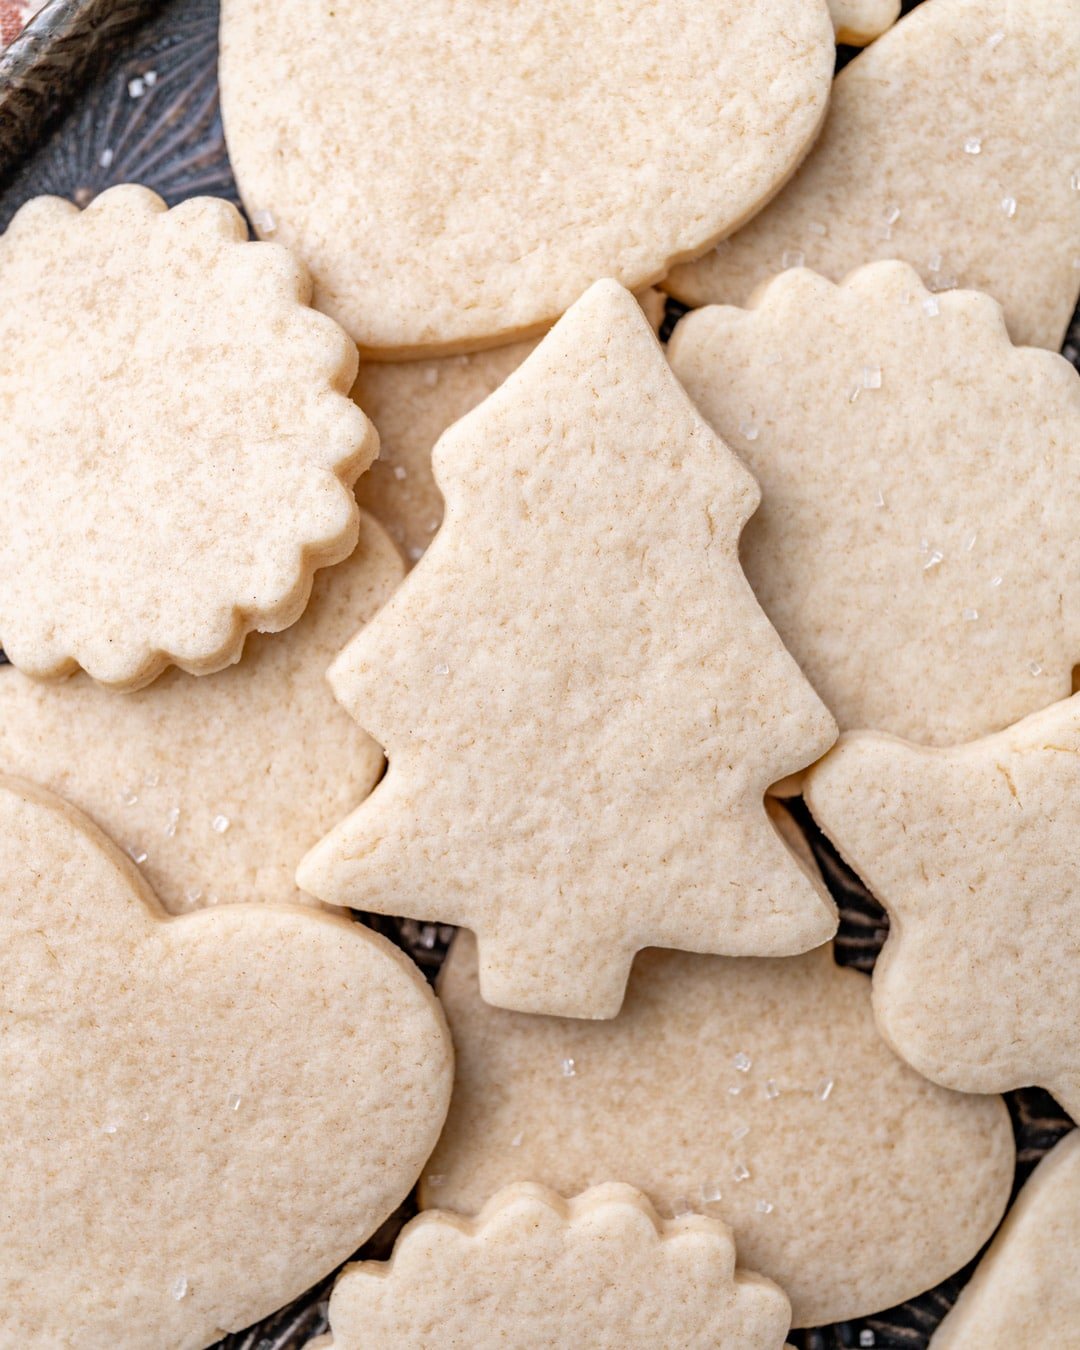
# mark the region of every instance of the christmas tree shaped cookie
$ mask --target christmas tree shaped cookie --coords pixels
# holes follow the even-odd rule
[[[356,373],[356,350],[337,325],[309,308],[310,284],[302,267],[280,246],[249,243],[243,219],[231,204],[205,197],[169,209],[147,189],[123,185],[102,194],[83,211],[57,198],[39,198],[22,207],[0,240],[0,408],[0,642],[12,662],[34,677],[60,677],[81,668],[103,683],[128,690],[149,683],[170,663],[197,675],[213,672],[238,660],[247,633],[286,629],[303,613],[315,569],[347,558],[357,538],[356,504],[349,486],[374,455],[378,438],[347,395]]]
[[[0,762],[6,770],[51,788],[86,813],[135,860],[163,905],[174,914],[219,901],[302,902],[294,872],[301,857],[344,813],[366,797],[384,770],[383,752],[335,701],[325,679],[326,668],[347,640],[385,603],[404,574],[401,559],[387,533],[361,512],[359,545],[347,562],[318,573],[304,616],[284,634],[250,636],[239,664],[198,679],[174,668],[148,688],[120,697],[79,673],[59,685],[46,685],[9,666],[0,668]]]
[[[360,925],[318,911],[233,905],[169,920],[136,869],[86,818],[50,793],[13,778],[0,778],[0,1119],[0,1168],[5,1192],[0,1221],[0,1343],[9,1346],[202,1348],[297,1296],[355,1250],[407,1195],[438,1135],[448,1103],[453,1057],[442,1013],[422,977],[400,952]]]
[[[223,0],[220,31],[222,111],[231,162],[248,212],[308,265],[316,281],[316,305],[345,326],[365,353],[386,360],[476,350],[541,333],[598,278],[613,277],[634,290],[659,280],[674,263],[696,257],[758,210],[790,176],[820,129],[832,83],[835,39],[824,0],[598,0],[569,7],[544,0],[483,4],[428,0],[403,18],[400,0],[340,0],[321,6],[306,0]]]
[[[905,264],[884,261],[859,269],[838,286],[806,269],[791,269],[770,282],[750,310],[715,306],[686,316],[668,346],[673,368],[713,427],[734,447],[762,485],[763,504],[743,536],[742,563],[766,612],[843,729],[873,728],[931,744],[951,744],[1002,728],[1068,694],[1080,647],[1080,546],[1073,505],[1080,494],[1080,377],[1056,354],[1011,345],[996,302],[973,291],[934,295]]]
[[[480,999],[475,941],[463,932],[454,941],[438,987],[458,1056],[448,1122],[421,1181],[421,1205],[476,1215],[495,1192],[518,1180],[536,1180],[567,1197],[615,1176],[641,1190],[666,1217],[694,1211],[722,1219],[733,1231],[740,1263],[776,1282],[791,1299],[794,1326],[815,1326],[880,1310],[921,1293],[967,1263],[993,1231],[1008,1201],[1015,1151],[1007,1111],[1001,1099],[952,1093],[927,1081],[894,1055],[875,1029],[867,977],[835,966],[830,948],[779,960],[743,960],[652,950],[637,956],[622,1013],[607,1023],[526,1015],[493,1008]]]
[[[755,288],[783,267],[805,264],[838,282],[857,266],[878,259],[900,259],[915,267],[934,291],[958,286],[987,292],[1002,304],[1013,341],[1057,350],[1061,346],[1080,290],[1080,179],[1080,121],[1077,117],[1077,68],[1080,63],[1080,0],[925,0],[837,76],[823,132],[794,178],[765,209],[703,259],[674,269],[664,287],[688,304],[748,304]]]
[[[986,739],[950,749],[930,750],[887,737],[859,733],[846,738],[807,778],[806,793],[815,818],[888,911],[894,923],[874,975],[874,1006],[879,1025],[897,1052],[928,1078],[966,1092],[997,1092],[1033,1084],[1048,1088],[1074,1118],[1080,1117],[1080,984],[1077,977],[1080,924],[1077,877],[1080,867],[1080,696],[1072,697]]]
[[[754,481],[704,423],[670,373],[658,343],[632,296],[612,281],[596,284],[495,394],[441,438],[433,459],[448,514],[439,536],[389,604],[336,661],[329,675],[339,699],[387,751],[390,770],[368,801],[308,854],[297,876],[301,886],[326,901],[466,925],[479,935],[484,996],[496,1004],[532,1011],[605,1018],[617,1013],[634,952],[645,946],[676,946],[738,954],[787,954],[818,945],[835,931],[835,910],[818,882],[803,871],[766,817],[762,797],[771,782],[815,760],[834,741],[834,724],[763,616],[738,565],[737,539],[759,496]]]
[[[505,1188],[492,1198],[475,1221],[436,1211],[417,1217],[399,1235],[390,1263],[367,1262],[347,1267],[335,1285],[328,1314],[332,1332],[323,1350],[437,1350],[468,1347],[485,1350],[656,1350],[660,1346],[699,1350],[781,1350],[790,1321],[790,1304],[781,1290],[767,1280],[735,1268],[735,1248],[729,1231],[721,1221],[697,1214],[662,1221],[644,1196],[628,1185],[602,1184],[569,1201],[542,1187],[525,1183]]]
[[[970,1282],[931,1340],[931,1350],[1018,1350],[1022,1347],[1057,1347],[1061,1350],[1080,1344],[1080,1197],[1080,1131],[1074,1131],[1054,1147],[1029,1178]]]

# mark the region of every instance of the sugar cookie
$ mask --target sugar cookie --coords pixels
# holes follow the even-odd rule
[[[830,12],[836,34],[836,42],[859,46],[865,46],[886,31],[896,20],[900,12],[900,0],[828,0]]]
[[[522,1183],[496,1193],[475,1221],[436,1211],[418,1216],[400,1234],[390,1263],[368,1262],[347,1267],[334,1286],[329,1313],[334,1350],[537,1350],[655,1350],[659,1347],[703,1350],[782,1350],[790,1320],[790,1304],[780,1288],[759,1276],[735,1269],[735,1248],[728,1228],[716,1219],[691,1214],[664,1222],[640,1192],[621,1184],[600,1185],[567,1202],[544,1187]]]
[[[315,7],[306,0],[223,0],[221,30],[221,98],[230,157],[245,204],[258,228],[294,248],[315,276],[317,305],[345,326],[366,354],[395,359],[493,346],[541,332],[600,277],[613,276],[633,290],[658,280],[674,262],[696,256],[755,212],[791,174],[819,130],[831,86],[835,41],[825,0],[598,0],[587,6],[549,0],[429,0],[403,8],[399,0],[345,0]]]
[[[1026,1183],[974,1275],[931,1340],[932,1350],[1021,1350],[1026,1347],[1054,1347],[1058,1350],[1073,1350],[1080,1345],[1080,1281],[1076,1280],[1080,1259],[1080,1131],[1073,1131],[1044,1158]]]
[[[1073,505],[1080,491],[1080,376],[1058,355],[1011,346],[995,302],[971,291],[932,295],[904,263],[869,264],[836,286],[804,268],[784,272],[765,288],[750,311],[715,306],[682,319],[668,347],[673,368],[704,415],[762,483],[763,503],[743,537],[742,562],[763,608],[843,728],[874,728],[931,744],[950,744],[998,729],[1070,693],[1072,666],[1080,657],[1080,594],[1066,579],[1080,577],[1080,546]]]
[[[874,1008],[880,1027],[896,1051],[928,1078],[965,1092],[998,1092],[1032,1084],[1048,1088],[1074,1118],[1080,1117],[1080,983],[1077,978],[1080,920],[1075,879],[1080,868],[1080,694],[1033,715],[1002,733],[952,749],[931,750],[870,733],[848,737],[806,778],[807,799],[816,820],[894,920],[874,974]]]
[[[410,564],[420,559],[442,521],[443,503],[431,469],[431,450],[442,433],[495,390],[538,344],[534,339],[502,347],[424,362],[363,363],[351,395],[376,425],[380,438],[380,455],[357,484],[358,501],[381,522],[404,551]],[[665,296],[649,287],[636,297],[652,327],[658,331],[665,317]]]
[[[748,303],[754,289],[782,267],[803,263],[838,281],[856,266],[877,259],[899,258],[915,267],[934,291],[958,286],[986,291],[1002,304],[1013,341],[1057,350],[1061,346],[1080,291],[1080,119],[1076,117],[1080,32],[1079,0],[925,0],[837,76],[824,130],[796,177],[766,209],[702,260],[674,270],[663,285],[686,304]]]
[[[349,556],[357,537],[356,506],[348,486],[376,453],[375,431],[347,397],[357,367],[354,346],[334,323],[306,307],[310,284],[284,248],[249,243],[242,219],[229,203],[205,197],[169,209],[147,189],[124,185],[101,194],[82,212],[60,198],[39,198],[22,207],[0,240],[0,346],[6,354],[0,376],[0,476],[0,640],[10,660],[33,677],[58,677],[81,667],[103,683],[128,690],[150,682],[170,663],[206,675],[238,659],[247,632],[281,630],[296,621],[305,606],[314,570]]]
[[[294,1298],[356,1249],[407,1193],[440,1132],[452,1078],[452,1053],[442,1014],[421,976],[400,952],[362,926],[321,912],[236,905],[167,920],[137,870],[86,818],[52,794],[14,779],[0,779],[0,982],[5,994],[0,1019],[0,1159],[5,1201],[0,1222],[0,1338],[4,1345],[113,1350],[119,1346],[203,1347]]]
[[[59,686],[45,686],[8,667],[0,668],[0,762],[7,771],[46,785],[85,812],[135,859],[164,907],[174,913],[218,901],[302,901],[293,876],[302,855],[336,820],[366,797],[384,770],[383,752],[337,704],[324,678],[328,664],[389,596],[404,574],[395,546],[375,522],[361,514],[360,543],[349,561],[318,574],[305,615],[286,634],[250,637],[240,664],[199,680],[174,669],[149,688],[121,698],[79,674]]]
[[[880,1310],[929,1288],[969,1261],[994,1229],[1010,1193],[1014,1151],[1007,1111],[1000,1099],[953,1094],[926,1081],[894,1056],[875,1031],[867,978],[834,965],[829,948],[781,960],[728,959],[654,950],[639,954],[620,1017],[601,1023],[529,1016],[493,1009],[479,997],[475,941],[463,932],[452,947],[439,988],[457,1051],[457,1070],[450,1116],[421,1184],[421,1204],[474,1214],[504,1184],[531,1178],[569,1196],[616,1174],[645,1193],[663,1214],[701,1209],[732,1226],[741,1264],[776,1281],[791,1298],[794,1326],[820,1325]]]
[[[836,931],[836,910],[820,883],[802,870],[764,813],[763,795],[771,782],[815,760],[835,739],[835,725],[762,615],[738,564],[737,537],[757,502],[756,484],[690,405],[633,297],[612,281],[594,285],[500,389],[440,439],[434,469],[448,502],[446,525],[392,600],[330,668],[337,697],[387,751],[390,769],[369,800],[311,851],[297,875],[300,887],[331,903],[462,924],[479,933],[484,996],[500,1006],[577,1016],[612,1017],[619,1008],[634,952],[651,945],[777,956],[819,945]]]

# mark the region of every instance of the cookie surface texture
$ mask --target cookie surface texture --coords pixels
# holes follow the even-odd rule
[[[1023,1346],[1054,1346],[1067,1350],[1080,1346],[1080,1284],[1075,1277],[1080,1260],[1080,1131],[1074,1131],[1054,1147],[1029,1178],[976,1272],[931,1340],[932,1350],[1015,1350]]]
[[[636,302],[614,282],[595,285],[499,390],[441,438],[434,455],[435,474],[447,500],[447,517],[434,543],[385,608],[331,666],[330,679],[340,701],[387,751],[389,770],[367,803],[309,852],[297,876],[301,888],[328,902],[464,925],[479,933],[485,997],[503,1007],[606,1018],[618,1011],[634,952],[648,945],[706,948],[732,954],[787,954],[819,945],[835,932],[835,909],[821,885],[801,868],[764,813],[763,796],[770,783],[816,759],[835,740],[834,724],[761,613],[738,564],[737,538],[758,497],[755,483],[687,401]]]
[[[529,1178],[571,1196],[615,1174],[642,1191],[664,1216],[694,1209],[722,1219],[733,1230],[740,1264],[775,1281],[791,1298],[794,1326],[821,1325],[890,1307],[936,1284],[974,1256],[1004,1211],[1012,1180],[1014,1149],[1007,1111],[1001,1099],[953,1094],[926,1081],[893,1055],[874,1028],[867,977],[834,966],[829,948],[781,960],[730,959],[652,950],[638,956],[623,1010],[614,1021],[598,1023],[522,1015],[491,1008],[479,996],[475,942],[466,932],[456,938],[438,987],[458,1053],[456,1080],[448,1123],[421,1182],[421,1206],[474,1214],[504,1185]]]
[[[805,268],[784,272],[760,292],[751,310],[712,306],[681,321],[668,347],[671,365],[697,405],[761,483],[763,503],[743,534],[742,562],[762,606],[843,729],[872,728],[930,744],[952,744],[1000,729],[1070,693],[1072,669],[1080,647],[1080,597],[1066,579],[1080,576],[1080,549],[1071,506],[1080,489],[1080,377],[1063,357],[1010,344],[997,303],[972,291],[932,295],[905,264],[888,262],[857,269],[838,287]]]
[[[1074,696],[998,734],[954,749],[929,750],[887,737],[859,733],[848,737],[807,776],[806,791],[813,815],[891,917],[890,935],[874,971],[874,1010],[883,1033],[901,1056],[932,1080],[966,1092],[997,1092],[1031,1084],[1047,1088],[1074,1118],[1080,1114],[1080,992],[1077,979],[1080,916],[1075,882],[1080,856],[1080,696]]]
[[[489,1350],[582,1350],[654,1350],[658,1346],[684,1347],[688,1350],[781,1350],[790,1321],[789,1301],[773,1283],[735,1268],[735,1249],[729,1230],[720,1221],[696,1214],[662,1221],[644,1196],[630,1186],[608,1183],[567,1201],[543,1187],[525,1183],[498,1192],[475,1221],[435,1210],[413,1220],[399,1236],[390,1263],[367,1262],[347,1267],[335,1285],[329,1312],[332,1350],[433,1350],[437,1348]]]
[[[362,363],[351,395],[374,423],[381,439],[379,457],[357,483],[357,499],[389,532],[412,565],[424,554],[442,520],[443,502],[431,468],[431,451],[441,434],[498,388],[535,348],[537,339],[429,361]],[[654,331],[659,330],[665,318],[665,295],[652,287],[635,296]]]
[[[864,47],[894,24],[900,13],[900,0],[829,0],[829,7],[835,30],[837,42]]]
[[[878,258],[908,261],[934,291],[960,287],[989,292],[1002,306],[1015,343],[1060,349],[1080,291],[1080,193],[1076,189],[1080,152],[1080,120],[1075,116],[1080,55],[1080,0],[926,0],[842,70],[836,79],[824,130],[796,175],[780,194],[747,225],[699,261],[673,270],[664,287],[687,304],[748,304],[754,289],[783,267],[804,264],[838,282],[856,267]]]
[[[0,783],[0,871],[6,896],[0,918],[0,1106],[5,1124],[0,1150],[6,1201],[0,1224],[0,1339],[5,1344],[104,1350],[136,1345],[198,1350],[296,1297],[356,1249],[406,1195],[437,1137],[447,1107],[453,1057],[442,1013],[415,966],[377,935],[337,916],[294,909],[235,905],[168,919],[133,866],[86,818],[50,793],[11,778]]]
[[[359,544],[349,560],[317,574],[309,605],[296,625],[283,634],[250,636],[239,664],[200,680],[171,669],[147,689],[120,696],[80,674],[58,685],[44,685],[7,666],[0,668],[0,761],[8,771],[48,787],[85,812],[137,862],[159,900],[172,914],[219,902],[303,902],[293,876],[301,857],[345,812],[364,800],[383,772],[384,754],[336,702],[324,676],[328,665],[399,584],[404,568],[393,543],[372,519],[361,513]]]
[[[722,0],[704,7],[692,0],[600,0],[585,7],[560,0],[422,0],[339,0],[333,7],[301,0],[225,0],[221,26],[221,95],[230,157],[247,209],[306,262],[316,281],[316,305],[342,323],[365,353],[390,359],[476,349],[542,332],[596,280],[611,275],[633,290],[658,280],[675,261],[696,256],[755,212],[791,174],[820,128],[831,86],[835,42],[825,0]]]
[[[245,224],[233,206],[211,198],[192,199],[171,210],[146,189],[124,186],[104,192],[83,211],[58,198],[39,198],[22,207],[0,240],[0,344],[7,355],[0,376],[0,470],[5,484],[0,514],[0,641],[11,661],[32,676],[51,679],[81,668],[104,684],[127,690],[149,683],[170,663],[200,675],[236,661],[248,631],[280,631],[297,620],[305,606],[315,569],[348,557],[357,539],[356,505],[349,485],[376,453],[375,431],[347,396],[356,372],[356,350],[336,324],[307,307],[310,287],[305,273],[283,248],[248,242]]]

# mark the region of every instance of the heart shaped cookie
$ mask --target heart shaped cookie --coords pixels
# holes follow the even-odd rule
[[[76,810],[44,790],[7,777],[0,781],[0,1120],[0,1164],[5,1201],[0,1219],[0,1343],[99,1350],[135,1345],[197,1350],[298,1295],[352,1252],[406,1195],[437,1138],[449,1097],[453,1056],[441,1012],[419,973],[399,951],[355,923],[319,912],[234,905],[168,920],[131,862]]]

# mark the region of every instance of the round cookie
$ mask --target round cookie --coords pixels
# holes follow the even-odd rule
[[[741,1263],[780,1284],[791,1300],[794,1326],[816,1326],[881,1310],[930,1288],[970,1260],[995,1228],[1009,1197],[1015,1152],[1008,1114],[1002,1099],[955,1094],[928,1082],[894,1055],[875,1029],[867,977],[834,964],[830,947],[778,960],[733,959],[654,950],[638,955],[621,1014],[607,1023],[528,1015],[492,1008],[480,996],[476,942],[464,931],[454,941],[438,987],[454,1039],[457,1067],[450,1115],[421,1183],[421,1206],[476,1215],[495,1192],[515,1181],[534,1180],[569,1196],[616,1175],[642,1191],[665,1216],[698,1210],[731,1226]]]
[[[428,0],[403,6],[399,0],[341,0],[322,6],[303,0],[223,0],[221,27],[220,96],[230,156],[245,205],[261,230],[292,246],[313,272],[317,305],[344,325],[366,354],[389,359],[476,349],[542,332],[598,278],[613,277],[634,290],[661,278],[674,262],[696,256],[755,212],[789,177],[818,131],[831,85],[835,41],[825,0],[598,0],[586,6],[562,0]]]
[[[362,512],[358,547],[347,561],[318,574],[306,612],[286,634],[251,636],[239,664],[199,680],[174,668],[148,688],[120,697],[80,674],[56,686],[33,681],[12,667],[0,667],[0,762],[6,770],[50,787],[88,815],[138,863],[163,905],[173,913],[216,902],[256,901],[301,902],[293,877],[301,857],[339,817],[366,797],[383,772],[384,754],[335,701],[324,674],[341,649],[390,596],[405,572],[399,554],[385,532]]]
[[[237,660],[248,631],[278,631],[296,621],[306,604],[314,570],[347,557],[357,540],[356,505],[349,486],[377,451],[375,431],[347,396],[356,372],[356,350],[336,324],[307,307],[310,286],[302,267],[279,246],[250,243],[240,214],[225,201],[193,199],[171,210],[146,189],[124,186],[104,192],[83,211],[57,198],[38,198],[20,209],[0,241],[0,348],[6,353],[0,375],[0,477],[0,640],[11,662],[37,678],[64,676],[80,667],[104,684],[131,690],[152,681],[169,663],[203,675]]]

